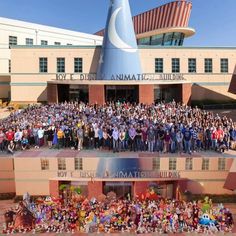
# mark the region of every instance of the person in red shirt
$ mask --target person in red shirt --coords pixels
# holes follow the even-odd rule
[[[222,138],[223,140],[224,134],[224,132],[221,126],[219,126],[217,130],[217,137],[218,143]]]
[[[12,141],[14,138],[14,131],[10,128],[6,133],[6,138],[8,142],[9,144],[11,140]]]
[[[211,137],[212,141],[212,149],[215,150],[217,149],[217,141],[218,133],[215,127],[214,126]]]

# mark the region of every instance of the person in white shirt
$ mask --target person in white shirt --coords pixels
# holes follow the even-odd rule
[[[20,130],[18,127],[17,132],[15,132],[14,137],[14,141],[16,146],[15,149],[18,149],[20,147],[23,134],[21,130]]]
[[[114,152],[119,152],[119,132],[117,127],[114,127],[112,134],[113,142],[113,152],[116,153]]]
[[[38,138],[39,142],[38,140],[38,144],[37,148],[41,147],[42,145],[43,147],[44,141],[44,131],[41,126],[40,129],[39,128],[37,135],[38,133]]]
[[[98,149],[99,147],[99,137],[98,133],[99,129],[97,123],[94,128],[94,143],[95,149]]]

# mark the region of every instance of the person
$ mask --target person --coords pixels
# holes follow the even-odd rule
[[[22,150],[30,149],[29,148],[29,143],[27,138],[25,137],[24,136],[21,142],[21,146]]]
[[[0,130],[0,151],[3,152],[5,148],[5,146],[4,142],[6,138],[6,136],[3,131],[4,130]]]
[[[135,139],[136,135],[136,131],[133,125],[131,125],[128,132],[129,136],[130,147],[130,151],[136,151]]]
[[[8,153],[12,154],[13,156],[15,148],[15,144],[14,144],[13,140],[11,140],[7,147]]]
[[[125,136],[126,134],[123,128],[121,128],[119,132],[119,150],[121,151],[125,151]]]
[[[159,147],[159,151],[162,152],[163,152],[164,148],[164,143],[165,131],[163,126],[162,124],[158,132],[158,137]]]
[[[227,148],[224,141],[223,137],[220,137],[219,141],[218,142],[218,148],[216,149],[218,149],[220,153],[224,153]]]
[[[49,126],[48,130],[47,134],[48,132],[48,139],[47,137],[48,147],[51,148],[52,148],[52,144],[53,138],[54,133],[51,126]]]
[[[211,134],[212,135],[211,138],[212,144],[212,148],[213,150],[217,150],[217,141],[218,135],[216,127],[211,128],[213,129],[213,130]]]
[[[163,151],[165,134],[167,130],[170,132],[171,140],[170,139],[172,153],[176,151],[176,145],[175,136],[178,129],[184,134],[187,126],[191,134],[190,143],[186,141],[186,136],[184,139],[184,151],[189,152],[185,149],[189,146],[191,151],[196,151],[196,140],[198,145],[197,150],[202,149],[198,146],[204,146],[205,150],[214,149],[219,141],[219,133],[223,131],[224,135],[222,135],[227,148],[236,149],[236,138],[235,123],[231,118],[217,116],[212,112],[205,111],[195,107],[191,107],[174,102],[161,102],[150,105],[125,103],[120,102],[119,106],[114,102],[109,102],[103,105],[91,105],[76,101],[74,102],[69,102],[47,105],[37,105],[30,106],[23,110],[15,112],[7,118],[0,120],[0,127],[6,135],[5,148],[12,139],[14,142],[15,130],[18,136],[18,129],[23,130],[23,137],[27,138],[31,147],[34,143],[36,147],[42,146],[43,142],[39,144],[39,137],[38,135],[41,131],[43,137],[48,138],[48,146],[51,146],[48,131],[49,133],[50,127],[57,129],[61,128],[65,135],[62,146],[64,148],[69,147],[78,149],[77,129],[81,127],[84,133],[84,139],[83,146],[93,149],[101,147],[101,143],[104,148],[106,142],[101,142],[106,136],[102,134],[107,130],[107,139],[109,144],[109,150],[113,149],[113,140],[112,138],[113,126],[117,127],[119,131],[122,129],[126,132],[124,149],[134,151],[148,151],[148,145],[147,132],[150,132],[150,126],[154,131],[154,145],[149,142],[149,151]],[[200,140],[201,136],[198,129],[203,129],[204,135],[203,140]],[[42,132],[44,128],[48,129],[46,133]],[[215,127],[219,127],[214,135]],[[88,140],[85,142],[86,136]],[[148,131],[142,132],[146,129]],[[68,129],[71,134],[69,135]]]
[[[63,148],[64,144],[64,139],[65,135],[61,127],[60,127],[57,132],[58,147],[58,149]]]
[[[191,141],[192,135],[189,129],[189,127],[186,127],[186,128],[183,134],[184,142],[184,146],[185,152],[189,152],[187,153],[191,154]]]
[[[113,145],[113,153],[118,152],[119,152],[119,132],[117,127],[115,126],[112,133]]]
[[[14,140],[16,151],[19,147],[20,149],[22,137],[23,135],[22,131],[18,128],[14,135]]]
[[[147,128],[145,125],[142,129],[141,144],[141,151],[146,151],[147,149]]]
[[[98,133],[99,129],[98,124],[95,124],[94,131],[94,138],[93,136],[94,140],[94,147],[95,149],[99,149],[99,134]]]
[[[6,133],[5,135],[6,135],[7,144],[8,144],[12,141],[14,140],[14,132],[10,127],[9,129]]]
[[[77,131],[78,146],[78,151],[82,150],[83,148],[83,144],[84,132],[81,126],[80,126]]]
[[[64,131],[65,139],[65,148],[70,148],[71,135],[71,131],[69,127],[67,126],[66,126]]]
[[[136,130],[136,134],[135,139],[136,143],[137,151],[141,151],[141,145],[142,131],[140,125],[138,125],[138,128]]]
[[[42,147],[44,144],[44,130],[41,125],[37,132],[38,138],[37,136],[38,143],[37,148]]]
[[[93,127],[91,125],[89,132],[89,148],[91,149],[95,148],[94,142],[94,138],[95,134]]]
[[[171,153],[175,153],[176,151],[176,133],[174,128],[172,126],[170,134],[170,147]]]
[[[183,152],[183,134],[179,129],[176,134],[177,147],[180,154]]]
[[[101,149],[102,149],[103,139],[103,130],[101,126],[99,126],[98,129],[98,148]]]
[[[152,126],[147,130],[147,135],[148,151],[150,152],[154,152],[155,135],[155,133]]]
[[[164,137],[164,153],[169,153],[170,146],[170,142],[171,138],[170,134],[168,130],[166,130]]]

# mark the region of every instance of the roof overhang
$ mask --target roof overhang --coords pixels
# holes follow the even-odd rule
[[[49,84],[69,84],[88,85],[146,85],[150,84],[157,85],[163,85],[182,84],[187,84],[191,83],[191,81],[185,80],[148,80],[124,80],[83,80],[85,81],[77,80],[50,80],[46,82]]]
[[[171,27],[169,28],[163,28],[151,31],[145,32],[140,34],[136,34],[136,38],[138,39],[152,36],[156,35],[160,35],[166,33],[171,33],[175,32],[184,33],[185,37],[185,38],[193,36],[196,32],[195,29],[188,27]]]

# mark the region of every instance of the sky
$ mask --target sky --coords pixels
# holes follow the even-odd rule
[[[5,17],[15,19],[62,28],[88,33],[94,33],[101,29],[105,26],[108,8],[110,0],[0,0],[0,17]],[[236,46],[236,0],[192,0],[193,6],[189,27],[196,29],[196,34],[185,41],[184,45],[189,46]],[[161,5],[169,2],[172,0],[130,0],[131,11],[133,16],[137,14]]]

